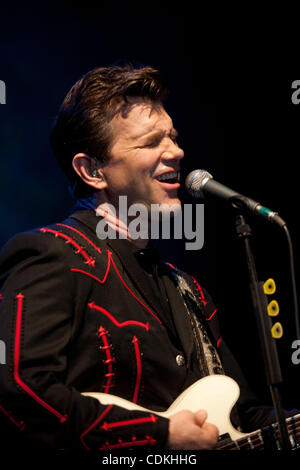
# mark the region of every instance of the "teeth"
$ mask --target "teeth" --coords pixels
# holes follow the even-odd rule
[[[161,181],[165,181],[171,179],[176,179],[177,181],[178,177],[178,172],[171,172],[166,174],[165,174],[157,177],[157,180]]]

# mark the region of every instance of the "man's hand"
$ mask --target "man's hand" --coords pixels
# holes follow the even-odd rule
[[[213,449],[218,441],[219,432],[216,426],[206,422],[207,416],[207,412],[204,410],[200,410],[194,413],[190,411],[183,410],[170,417],[169,422],[169,436],[167,445],[169,449],[194,450],[207,449],[205,450]]]

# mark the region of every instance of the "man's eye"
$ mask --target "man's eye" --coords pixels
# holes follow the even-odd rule
[[[161,138],[156,138],[158,139],[155,139],[151,141],[144,145],[144,147],[150,148],[153,147],[151,148],[158,146],[160,144],[161,140]]]
[[[154,138],[144,145],[143,147],[148,148],[154,148],[160,145],[161,141],[162,141],[163,137],[159,136],[155,138]],[[173,143],[177,145],[177,134],[172,134],[168,136],[172,141]]]

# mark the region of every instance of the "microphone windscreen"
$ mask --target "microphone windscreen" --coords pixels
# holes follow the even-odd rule
[[[187,191],[191,196],[199,198],[204,198],[204,194],[201,188],[205,185],[208,180],[213,178],[211,174],[205,170],[201,170],[197,169],[188,174],[185,181],[185,186]]]

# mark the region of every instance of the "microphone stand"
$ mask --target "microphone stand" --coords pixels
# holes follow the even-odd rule
[[[263,283],[258,280],[254,257],[252,252],[249,238],[252,234],[250,226],[246,222],[243,215],[239,214],[236,218],[236,230],[238,237],[244,241],[245,252],[250,281],[250,287],[255,315],[258,329],[265,370],[267,384],[270,390],[271,395],[279,430],[279,435],[281,450],[291,450],[291,446],[287,429],[286,422],[281,402],[280,392],[278,386],[282,381],[282,375],[276,345],[274,339],[271,335],[271,330],[272,324],[267,312],[267,304],[263,288]]]

